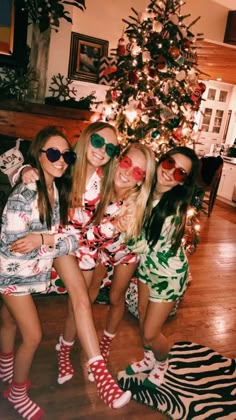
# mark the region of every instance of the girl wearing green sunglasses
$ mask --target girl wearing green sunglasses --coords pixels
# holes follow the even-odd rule
[[[98,340],[92,316],[92,312],[87,289],[92,281],[93,271],[84,269],[82,271],[85,282],[83,283],[79,275],[80,271],[77,260],[73,256],[67,255],[54,260],[54,266],[58,274],[63,281],[68,291],[68,314],[62,335],[56,348],[58,352],[58,383],[62,384],[72,378],[74,370],[70,360],[70,353],[74,343],[74,339],[77,334],[88,359],[88,364],[93,373],[100,398],[111,408],[120,408],[129,402],[131,395],[129,391],[123,392],[111,377],[107,369],[100,351]],[[81,230],[91,221],[101,197],[101,192],[105,192],[111,187],[116,160],[116,156],[119,150],[116,129],[108,123],[99,121],[90,124],[82,132],[74,148],[77,157],[72,169],[71,207],[69,211],[69,223],[62,231],[74,233],[78,239]],[[25,168],[22,177],[25,183],[37,179],[37,173],[31,168]]]

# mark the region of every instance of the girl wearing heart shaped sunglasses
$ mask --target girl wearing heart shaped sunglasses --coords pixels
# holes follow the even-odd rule
[[[186,288],[188,269],[188,261],[181,243],[185,231],[186,213],[192,197],[197,176],[199,163],[198,158],[193,150],[187,147],[176,147],[160,158],[157,166],[155,187],[153,191],[153,208],[150,218],[145,221],[142,239],[146,242],[146,250],[141,256],[141,260],[137,270],[138,284],[138,304],[140,328],[142,334],[144,355],[143,359],[126,367],[127,376],[141,372],[149,372],[143,384],[154,389],[162,384],[168,367],[169,347],[167,339],[163,333],[163,327],[177,300],[183,296]]]
[[[33,358],[41,339],[42,334],[40,322],[32,293],[46,292],[50,283],[53,258],[76,250],[77,246],[76,236],[67,234],[58,234],[59,220],[67,221],[69,202],[68,185],[71,186],[71,178],[67,162],[63,159],[59,159],[56,164],[48,160],[40,150],[56,149],[62,157],[74,156],[70,144],[65,135],[54,127],[46,127],[37,134],[30,147],[29,158],[33,167],[37,168],[39,181],[28,185],[20,183],[14,188],[9,197],[3,212],[0,239],[0,292],[3,302],[1,306],[0,341],[0,380],[10,384],[4,395],[22,418],[40,419],[44,414],[42,409],[29,398],[28,393],[29,384],[28,378]],[[16,327],[19,328],[22,340],[15,352]],[[23,252],[24,256],[16,250],[20,248]]]
[[[72,378],[74,374],[74,370],[70,360],[70,354],[77,334],[87,356],[89,365],[94,373],[96,384],[100,398],[111,408],[119,408],[128,403],[131,397],[130,391],[123,392],[113,379],[107,369],[101,354],[92,315],[92,311],[87,288],[91,283],[93,272],[90,259],[82,259],[87,262],[82,265],[80,248],[75,253],[76,258],[70,255],[63,256],[54,260],[54,267],[68,290],[68,313],[63,332],[56,347],[58,354],[58,383],[62,384]],[[69,223],[61,227],[60,232],[75,234],[79,244],[82,231],[91,221],[101,198],[101,192],[105,192],[111,188],[114,170],[119,152],[117,136],[115,127],[105,122],[98,121],[90,124],[83,130],[74,148],[76,159],[72,168],[71,208],[69,210]],[[43,148],[41,152],[43,157],[51,162],[55,162],[59,159],[65,161],[71,158],[66,154]],[[25,168],[22,177],[25,183],[38,179],[38,173],[30,168]]]

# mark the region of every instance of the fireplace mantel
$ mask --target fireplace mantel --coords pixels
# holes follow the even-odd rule
[[[43,104],[38,104],[27,102],[23,102],[12,100],[0,100],[0,134],[22,138],[31,141],[39,130],[48,125],[55,125],[64,129],[71,143],[74,144],[77,140],[82,130],[90,123],[98,119],[99,117],[99,113],[63,107]]]

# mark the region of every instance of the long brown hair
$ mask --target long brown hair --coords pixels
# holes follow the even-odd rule
[[[39,157],[41,152],[40,151],[44,146],[48,139],[49,139],[53,136],[59,136],[65,139],[68,144],[68,149],[72,151],[72,148],[69,141],[63,132],[59,130],[56,126],[47,126],[38,132],[31,144],[26,162],[38,170],[39,180],[35,183],[37,184],[38,198],[38,202],[39,214],[41,223],[46,222],[48,229],[51,229],[52,221],[51,219],[52,215],[52,209],[50,203],[46,186],[45,176],[40,163]],[[54,181],[58,190],[59,195],[60,217],[62,223],[66,224],[68,216],[69,202],[69,196],[71,189],[71,180],[70,167],[68,167],[64,173],[60,178],[55,178]]]
[[[151,247],[155,245],[160,237],[162,228],[166,218],[172,215],[175,220],[174,222],[176,227],[172,239],[172,251],[176,253],[181,243],[182,238],[184,234],[185,228],[187,210],[193,194],[199,167],[199,160],[195,152],[189,148],[184,146],[180,146],[169,150],[166,154],[162,155],[157,165],[157,168],[166,157],[179,153],[187,157],[191,160],[192,164],[191,170],[188,176],[183,183],[177,185],[162,194],[161,198],[157,205],[154,207],[150,217],[146,222],[145,227],[146,237]]]

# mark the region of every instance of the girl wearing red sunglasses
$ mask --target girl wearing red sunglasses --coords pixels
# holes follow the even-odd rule
[[[145,214],[148,212],[147,208],[148,198],[149,198],[156,165],[154,155],[150,148],[139,143],[132,143],[124,151],[121,156],[114,174],[112,187],[107,193],[102,196],[99,209],[95,217],[94,224],[90,226],[84,234],[84,243],[80,245],[84,252],[89,244],[91,252],[90,253],[91,259],[94,255],[95,249],[99,253],[96,257],[101,264],[95,271],[92,284],[89,290],[91,300],[94,301],[97,296],[101,281],[108,266],[113,268],[113,277],[109,296],[110,300],[109,312],[106,321],[104,334],[100,343],[100,347],[104,360],[107,360],[109,352],[109,347],[116,333],[123,316],[125,305],[125,294],[131,279],[137,266],[138,258],[137,254],[130,251],[127,245],[130,238],[137,238],[140,234]],[[88,378],[93,379],[91,373]]]
[[[150,218],[146,220],[142,239],[146,242],[145,253],[141,254],[141,259],[138,269],[138,304],[140,327],[143,339],[144,358],[141,360],[126,367],[127,376],[142,372],[148,372],[147,377],[144,381],[144,385],[155,388],[162,384],[168,367],[169,347],[167,339],[163,333],[163,327],[177,300],[183,296],[185,290],[188,270],[188,262],[181,243],[185,230],[186,214],[194,189],[195,182],[198,172],[198,158],[192,149],[185,147],[176,147],[170,151],[159,160],[156,173],[157,177],[155,190],[153,194],[153,208]]]

